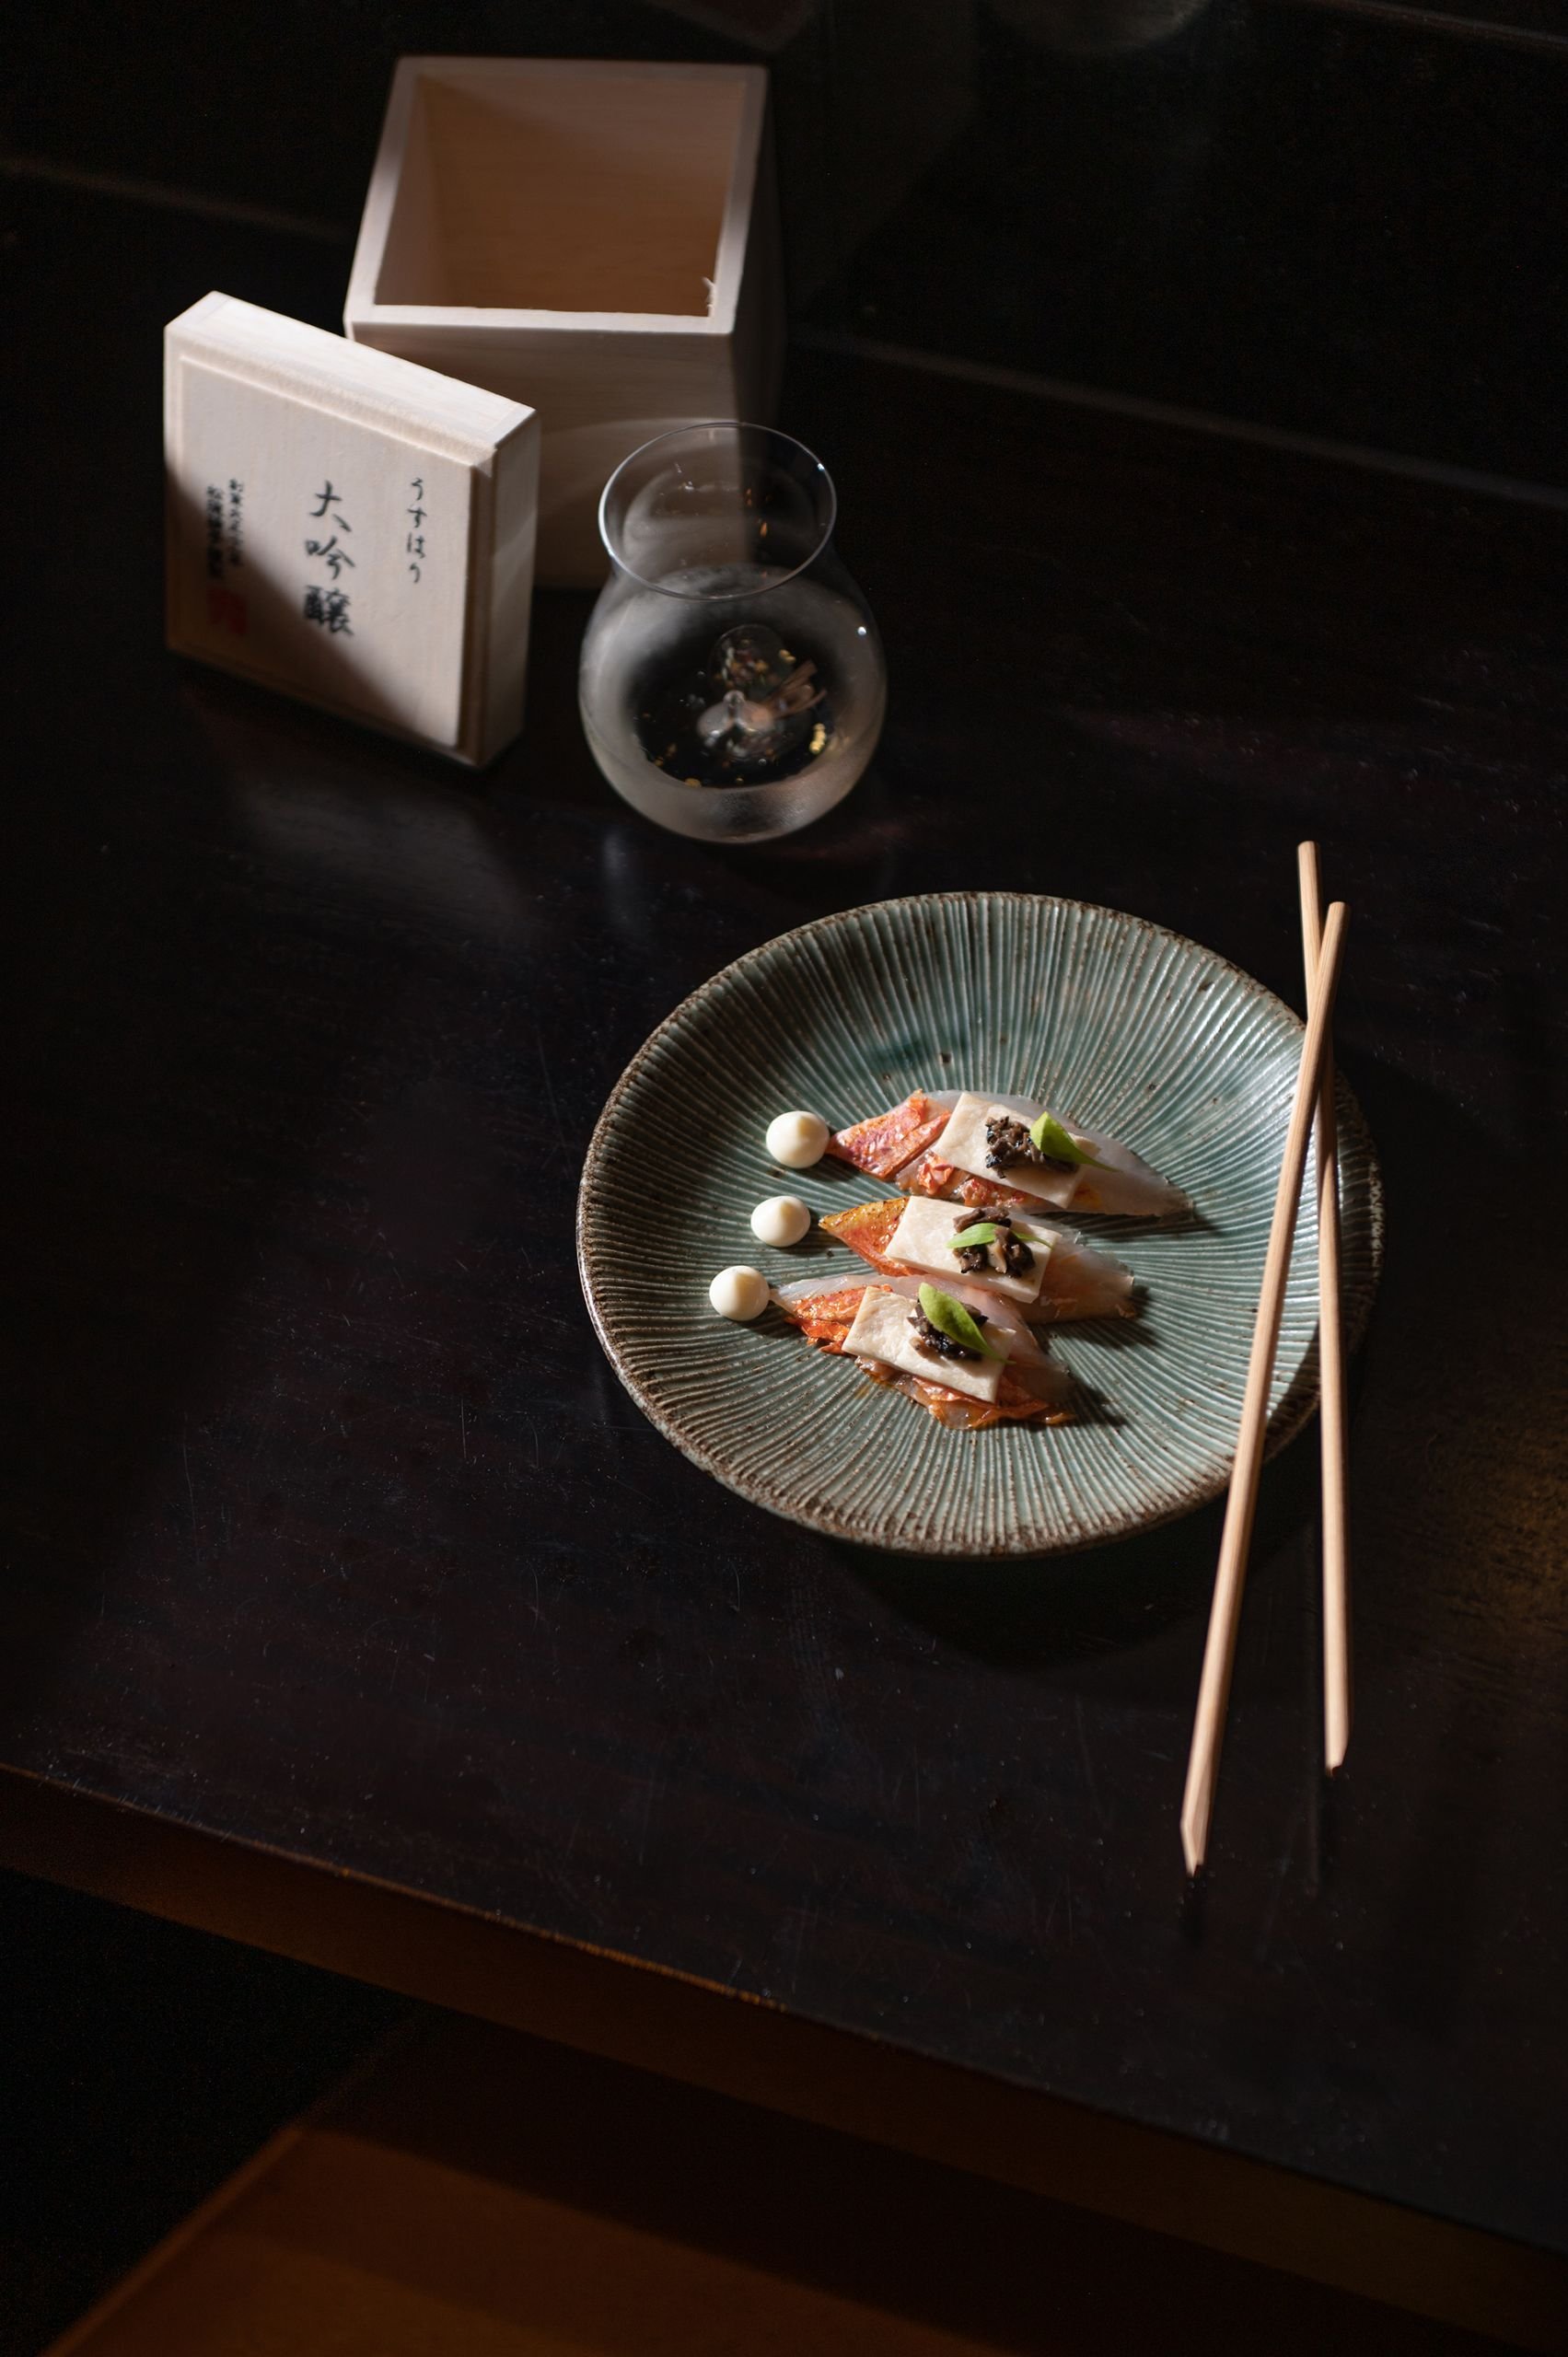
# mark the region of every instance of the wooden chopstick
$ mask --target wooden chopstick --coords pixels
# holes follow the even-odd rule
[[[1319,1324],[1324,1748],[1326,1768],[1330,1776],[1343,1763],[1350,1737],[1352,1701],[1348,1592],[1347,1438],[1341,1286],[1340,1215],[1332,1041],[1325,1045],[1317,1113],[1317,1205]],[[1298,855],[1304,959],[1309,1015],[1317,998],[1321,925],[1318,848],[1310,842],[1299,845]]]
[[[1283,1312],[1297,1210],[1341,963],[1348,910],[1338,901],[1329,911],[1316,967],[1316,997],[1309,1015],[1280,1174],[1254,1331],[1208,1629],[1180,1822],[1188,1872],[1194,1875],[1203,1862],[1236,1645],[1243,1586],[1267,1429],[1269,1397]]]

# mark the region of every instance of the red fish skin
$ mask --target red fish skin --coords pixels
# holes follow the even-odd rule
[[[884,1274],[903,1273],[903,1265],[889,1259],[886,1248],[903,1213],[904,1202],[901,1196],[857,1205],[819,1218],[819,1225]]]
[[[951,1116],[947,1108],[934,1106],[924,1092],[915,1091],[900,1105],[838,1132],[829,1140],[825,1152],[878,1178],[889,1178],[937,1140]]]
[[[926,1378],[912,1376],[904,1378],[912,1394],[939,1421],[959,1429],[981,1430],[1003,1422],[1056,1423],[1071,1421],[1070,1412],[1032,1397],[1015,1378],[1003,1374],[995,1404],[979,1401]]]
[[[963,1171],[934,1152],[927,1152],[906,1181],[907,1191],[938,1199],[958,1200],[972,1207],[1028,1207],[1033,1199],[1022,1192]]]
[[[807,1296],[801,1302],[779,1304],[785,1315],[802,1329],[815,1345],[833,1353],[842,1353],[865,1288],[864,1283],[856,1283],[828,1293]]]

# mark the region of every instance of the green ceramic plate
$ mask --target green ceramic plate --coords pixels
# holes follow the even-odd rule
[[[579,1268],[594,1324],[623,1382],[648,1417],[693,1461],[753,1502],[836,1538],[944,1556],[1038,1555],[1095,1544],[1172,1518],[1214,1498],[1227,1481],[1268,1232],[1301,1042],[1301,1019],[1259,983],[1204,948],[1135,917],[1054,898],[970,892],[888,901],[821,920],[767,944],[716,975],[676,1010],[633,1059],[599,1119],[584,1167],[578,1214]],[[1139,1318],[1051,1329],[1051,1346],[1085,1387],[1084,1420],[1063,1427],[951,1432],[844,1361],[813,1351],[776,1310],[747,1328],[714,1318],[705,1291],[719,1266],[749,1261],[781,1284],[804,1274],[865,1273],[863,1263],[817,1233],[789,1253],[759,1247],[748,1225],[754,1202],[786,1187],[820,1213],[885,1191],[844,1165],[779,1174],[761,1143],[773,1113],[806,1106],[837,1128],[894,1104],[915,1086],[986,1088],[1040,1098],[1130,1144],[1192,1197],[1197,1215],[1168,1226],[1098,1219],[1080,1223],[1132,1266],[1145,1290]],[[1359,1110],[1341,1088],[1342,1188],[1346,1327],[1353,1340],[1369,1311],[1380,1258],[1381,1201],[1376,1161]],[[1310,1213],[1298,1229],[1273,1390],[1272,1446],[1297,1431],[1317,1403],[1315,1247]]]

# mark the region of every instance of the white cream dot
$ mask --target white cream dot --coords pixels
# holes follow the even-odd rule
[[[753,1268],[738,1264],[720,1271],[709,1286],[709,1304],[718,1315],[733,1320],[746,1323],[759,1317],[769,1303],[769,1289],[766,1278]]]
[[[788,1248],[801,1241],[811,1225],[811,1213],[805,1203],[793,1195],[780,1194],[759,1202],[750,1214],[750,1226],[758,1240],[772,1247]]]
[[[770,1123],[766,1134],[766,1150],[772,1161],[792,1170],[808,1167],[820,1159],[830,1135],[826,1122],[814,1113],[797,1109],[776,1116]]]

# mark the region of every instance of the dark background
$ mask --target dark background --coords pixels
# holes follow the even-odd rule
[[[691,5],[354,6],[352,0],[148,11],[27,6],[6,22],[0,264],[8,368],[42,453],[23,474],[30,521],[7,584],[23,631],[8,649],[14,694],[52,678],[29,846],[29,938],[37,955],[11,1004],[24,1036],[40,1007],[40,1100],[75,1159],[61,1166],[52,1248],[71,1270],[114,1399],[126,1491],[174,1424],[142,1395],[142,1337],[166,1335],[172,1383],[204,1349],[210,1301],[223,1299],[252,1214],[216,1180],[210,1228],[157,1189],[191,1141],[192,1106],[259,1158],[267,1190],[268,1111],[230,1061],[247,1009],[274,987],[305,1097],[321,1001],[360,969],[354,923],[337,907],[278,923],[296,893],[234,825],[235,916],[203,735],[335,792],[400,772],[410,807],[528,855],[536,802],[575,907],[625,902],[614,1034],[599,1042],[567,1111],[574,1138],[656,1016],[752,934],[782,929],[821,906],[946,880],[944,829],[963,736],[937,662],[918,661],[924,537],[920,514],[866,528],[879,493],[875,455],[841,423],[878,352],[977,380],[942,402],[930,441],[905,405],[896,448],[943,474],[955,508],[983,498],[992,375],[1078,385],[1104,401],[1174,405],[1268,434],[1329,437],[1425,468],[1487,470],[1568,498],[1562,422],[1568,14],[1539,0],[1478,0],[1476,12],[1214,0],[1180,22],[1158,2],[1096,13],[1072,0],[691,0]],[[394,58],[411,51],[759,59],[774,74],[798,416],[843,457],[852,553],[895,645],[895,707],[882,769],[834,830],[753,863],[703,869],[724,904],[701,934],[686,851],[611,817],[575,735],[536,691],[528,740],[485,801],[442,771],[166,666],[157,641],[157,328],[210,286],[336,325]],[[1333,790],[1342,841],[1353,838],[1359,775],[1378,806],[1351,897],[1383,928],[1377,971],[1396,977],[1407,947],[1428,978],[1407,1019],[1393,983],[1348,1001],[1355,1074],[1391,1168],[1403,1157],[1403,1270],[1391,1266],[1380,1329],[1418,1318],[1439,1416],[1445,1350],[1478,1365],[1495,1337],[1493,1309],[1471,1300],[1458,1330],[1419,1281],[1410,1237],[1441,1243],[1441,1203],[1411,1204],[1427,1115],[1493,1152],[1516,1047],[1520,1141],[1545,1123],[1555,1035],[1541,1010],[1560,842],[1543,796],[1562,790],[1561,543],[1541,530],[1519,550],[1490,521],[1419,539],[1423,518],[1390,493],[1322,532],[1299,482],[1283,535],[1260,530],[1260,563],[1300,571],[1302,610],[1242,675],[1246,598],[1200,520],[1227,497],[1219,462],[1194,472],[1190,568],[1149,553],[1138,534],[1141,485],[1165,498],[1166,452],[1106,426],[987,544],[948,530],[986,575],[962,649],[979,666],[987,616],[1062,590],[1051,654],[1060,679],[1080,675],[1081,740],[1052,742],[1083,796],[1144,827],[1149,912],[1202,930],[1177,793],[1208,794],[1215,811],[1265,803],[1283,858]],[[0,1879],[7,2159],[0,2195],[0,2351],[32,2350],[398,2014],[393,2000],[17,1878]],[[1534,1643],[1497,1620],[1442,1732],[1479,1795],[1505,1755],[1510,1805],[1483,1820],[1481,1801],[1423,1819],[1395,1949],[1400,1985],[1417,1979],[1434,1923],[1469,1922],[1464,1866],[1513,1828],[1511,1892],[1527,1918],[1527,1748],[1509,1681]],[[1498,1467],[1529,1369],[1487,1369],[1494,1404],[1472,1454],[1431,1464],[1385,1385],[1376,1439],[1390,1543],[1404,1495],[1434,1565]],[[6,1540],[20,1533],[41,1582],[114,1560],[86,1499],[77,1527],[43,1518],[69,1492],[83,1410],[68,1385],[30,1428]],[[1395,1581],[1369,1634],[1384,1647],[1383,1806],[1425,1806],[1399,1791],[1400,1728],[1457,1656],[1476,1601],[1449,1570],[1448,1622],[1406,1675]],[[1542,2157],[1560,2055],[1521,2059],[1541,2143],[1483,2125],[1518,2230],[1544,2234]],[[1300,1607],[1307,1558],[1264,1594],[1284,1601],[1266,1722],[1300,1751],[1312,1630]],[[1490,1205],[1497,1294],[1522,1321],[1536,1295],[1539,1234]],[[1473,873],[1465,857],[1400,882],[1412,829],[1460,833],[1495,792],[1497,821]],[[1318,1936],[1288,1830],[1259,1957],[1280,1904],[1286,1968]],[[889,1643],[961,1655],[964,1599],[937,1596],[929,1641],[902,1596],[883,1597]],[[159,1101],[155,1023],[188,1021],[206,1062],[182,1094]],[[1225,941],[1287,992],[1291,971],[1263,913],[1239,909]],[[99,1165],[71,1129],[58,1042],[110,1118]],[[581,611],[569,601],[536,621],[537,679],[568,672]],[[1190,696],[1217,715],[1215,740],[1173,761],[1162,714]],[[110,1300],[126,1240],[153,1241],[145,1298]],[[1100,893],[1089,847],[1019,881]],[[62,693],[64,633],[94,624],[95,661]],[[1200,1636],[1202,1565],[1173,1607],[1179,1651]],[[165,822],[185,830],[195,908],[162,860]],[[1101,469],[1122,538],[1096,577]],[[290,1338],[258,1317],[257,1397]],[[1457,2008],[1476,1976],[1449,1951],[1433,1987]],[[188,1456],[147,1559],[181,1535]],[[1363,581],[1364,668],[1354,609],[1337,630],[1336,578]],[[94,1039],[105,1008],[134,999],[142,1029]],[[1412,2074],[1452,2025],[1411,2018]],[[1451,584],[1436,614],[1419,571],[1424,545]],[[1368,575],[1367,536],[1419,553]],[[458,967],[436,1010],[463,1019],[470,968]],[[1074,511],[1067,557],[1049,546],[1058,498]],[[271,1017],[250,1041],[259,1071],[280,1052]],[[725,1503],[722,1527],[741,1555],[752,1521]],[[619,1445],[662,1468],[663,1443],[635,1431]],[[1527,1587],[1541,1558],[1527,1527],[1516,1534]],[[404,1153],[430,1109],[418,1103],[388,1152]],[[1387,2030],[1387,1992],[1368,2004],[1367,2039]]]
[[[961,364],[1002,367],[1464,468],[1564,485],[1563,156],[1568,124],[1568,12],[1551,0],[1479,0],[1465,11],[1343,0],[493,0],[474,6],[307,0],[152,13],[64,1],[10,16],[1,145],[11,171],[82,176],[157,203],[216,204],[287,222],[340,250],[344,278],[394,59],[408,51],[746,60],[773,74],[793,321],[810,337],[854,336]]]

